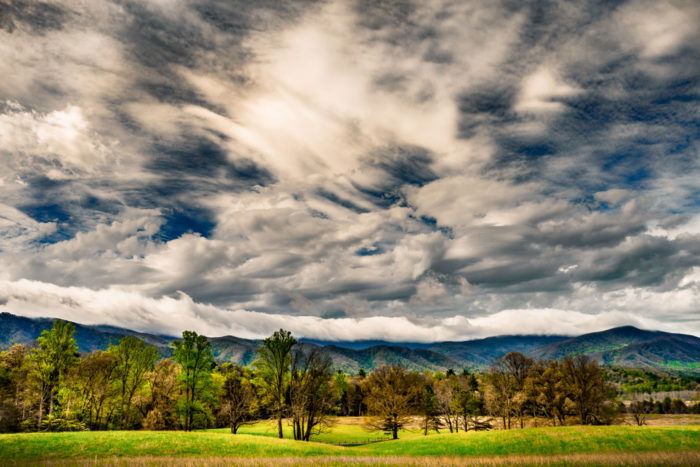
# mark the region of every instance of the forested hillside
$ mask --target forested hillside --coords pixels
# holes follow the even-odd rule
[[[574,337],[547,335],[497,336],[481,339],[457,342],[417,343],[393,343],[380,341],[354,342],[303,341],[305,345],[324,347],[338,370],[354,373],[361,369],[372,370],[384,365],[397,364],[412,370],[444,371],[450,368],[484,372],[494,360],[514,350],[532,358],[560,360],[568,356],[586,354],[600,363],[612,367],[637,368],[689,376],[700,375],[700,339],[694,336],[643,330],[629,326]],[[83,353],[105,349],[125,335],[131,335],[157,347],[161,356],[171,356],[174,337],[144,333],[108,326],[88,326],[75,323],[78,350]],[[35,319],[0,313],[0,349],[5,349],[15,343],[31,344],[43,331],[51,327],[53,319]],[[254,360],[261,341],[228,336],[210,338],[215,361],[248,365]]]

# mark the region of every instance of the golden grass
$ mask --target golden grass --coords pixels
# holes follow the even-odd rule
[[[677,426],[700,425],[700,414],[650,414],[647,418],[647,426]],[[634,424],[635,422],[631,416],[626,416],[624,422],[628,424]]]
[[[88,466],[141,467],[173,466],[177,467],[212,466],[247,466],[262,467],[321,466],[353,465],[358,466],[394,466],[399,465],[436,467],[441,466],[488,465],[662,465],[693,466],[700,465],[700,451],[676,451],[672,452],[604,453],[552,455],[520,455],[477,457],[384,457],[372,456],[352,457],[348,456],[299,458],[295,457],[265,458],[207,457],[182,458],[166,457],[142,457],[48,461],[33,465],[58,466],[65,467],[69,466],[84,467]],[[15,465],[29,465],[19,463]]]
[[[646,426],[679,426],[700,425],[700,414],[649,414],[646,419]],[[526,417],[524,423],[524,428],[547,427],[553,426],[551,420],[542,418]],[[636,425],[632,416],[624,415],[618,420],[617,425]],[[503,429],[502,423],[501,419],[494,417],[481,417],[482,420],[490,419],[494,429]],[[577,425],[577,420],[573,418],[568,418],[566,425],[571,426]],[[517,429],[520,422],[516,419],[512,419],[511,426]],[[410,428],[414,428],[420,425],[420,421],[415,421]]]

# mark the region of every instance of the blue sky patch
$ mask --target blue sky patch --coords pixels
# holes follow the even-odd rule
[[[154,237],[162,241],[167,241],[178,238],[185,234],[199,234],[204,237],[210,237],[216,225],[213,213],[206,209],[189,207],[191,208],[172,209],[163,215],[165,221],[162,225],[158,233]]]

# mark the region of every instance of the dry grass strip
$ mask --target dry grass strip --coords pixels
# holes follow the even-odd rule
[[[700,451],[687,451],[661,452],[607,453],[572,454],[564,455],[517,455],[486,457],[386,457],[360,456],[314,457],[242,458],[220,457],[143,457],[92,459],[19,463],[14,465],[72,466],[149,467],[171,466],[182,467],[209,466],[283,467],[292,466],[338,466],[343,465],[366,466],[432,466],[527,465],[622,465],[695,466],[700,465]]]

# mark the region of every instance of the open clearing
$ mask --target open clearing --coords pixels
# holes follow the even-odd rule
[[[192,432],[117,431],[60,433],[29,433],[0,435],[0,459],[7,463],[50,463],[64,465],[192,465],[196,464],[219,465],[243,464],[250,465],[292,465],[307,464],[312,460],[317,465],[337,465],[343,463],[362,465],[442,465],[516,463],[521,464],[565,463],[636,464],[637,463],[700,465],[700,426],[638,427],[633,426],[532,428],[520,430],[432,434],[425,436],[415,430],[400,433],[401,439],[349,446],[338,446],[384,438],[383,433],[368,433],[356,424],[346,424],[341,421],[330,432],[321,434],[312,442],[299,442],[289,439],[279,440],[274,437],[274,425],[267,422],[243,427],[240,434],[234,436],[225,430],[211,430]]]

